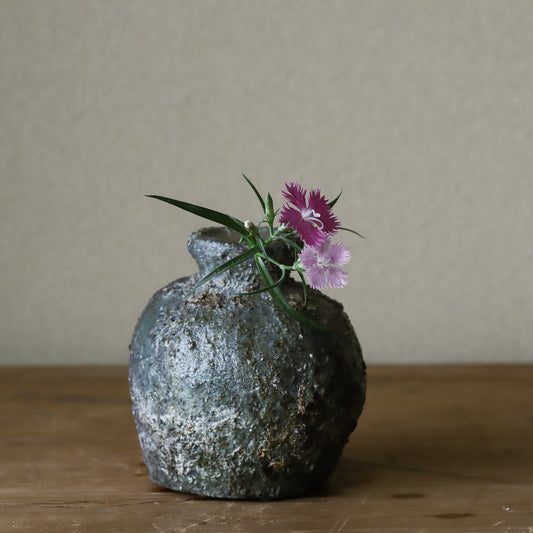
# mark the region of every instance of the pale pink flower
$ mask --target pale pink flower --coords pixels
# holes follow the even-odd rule
[[[299,259],[305,269],[305,275],[310,286],[319,290],[327,287],[338,288],[345,286],[347,284],[348,276],[346,272],[340,267],[348,263],[350,257],[350,253],[347,247],[341,243],[334,243],[328,238],[316,247],[306,245],[300,254]]]
[[[314,190],[309,193],[309,197],[307,199],[307,190],[303,189],[299,184],[292,182],[286,185],[286,191],[283,191],[283,195],[288,202],[282,207],[279,218],[280,222],[293,229],[300,236],[304,243],[312,246],[316,246],[323,242],[326,236],[336,233],[339,227],[339,223],[327,201],[319,189]]]

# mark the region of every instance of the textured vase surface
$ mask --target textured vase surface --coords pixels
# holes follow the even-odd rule
[[[188,238],[188,249],[199,265],[199,274],[177,280],[157,292],[151,299],[138,320],[130,348],[130,387],[134,417],[145,462],[152,482],[169,489],[217,498],[270,500],[298,496],[320,486],[332,472],[363,408],[366,387],[365,368],[359,343],[341,304],[315,290],[309,290],[304,308],[302,285],[288,278],[280,288],[289,302],[317,322],[341,333],[329,333],[304,326],[278,309],[268,292],[251,295],[241,294],[261,288],[262,282],[252,259],[189,293],[196,281],[224,262],[245,250],[234,231],[221,227],[200,229]],[[270,251],[279,260],[292,264],[291,249],[281,244]]]

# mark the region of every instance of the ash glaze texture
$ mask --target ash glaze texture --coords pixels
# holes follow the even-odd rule
[[[157,292],[151,299],[138,321],[130,348],[130,386],[134,416],[145,461],[152,481],[160,486],[179,491],[220,498],[269,500],[297,496],[321,485],[333,471],[349,435],[355,427],[365,399],[365,368],[359,344],[341,304],[311,289],[305,310],[315,321],[350,333],[335,335],[307,328],[278,310],[268,293],[245,296],[237,294],[261,287],[261,282],[252,260],[201,287],[189,299],[185,298],[198,278],[245,249],[234,232],[223,228],[204,228],[189,236],[188,247],[200,267],[199,275],[179,279]],[[302,284],[287,279],[281,289],[295,307],[302,306]],[[278,260],[292,262],[290,249],[282,245],[275,252]]]

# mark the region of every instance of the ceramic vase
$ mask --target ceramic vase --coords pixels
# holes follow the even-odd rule
[[[280,287],[289,302],[316,322],[338,333],[306,327],[279,309],[268,292],[244,295],[263,286],[253,258],[190,292],[198,279],[246,249],[234,231],[221,227],[199,229],[188,238],[188,249],[200,267],[198,274],[172,282],[153,296],[138,320],[130,347],[129,377],[133,411],[144,459],[152,482],[168,489],[216,498],[273,500],[301,495],[322,485],[334,469],[363,408],[366,387],[365,368],[360,345],[342,305],[318,291],[309,290],[304,307],[302,284],[288,278]],[[293,264],[293,250],[280,242],[268,252],[286,264]]]

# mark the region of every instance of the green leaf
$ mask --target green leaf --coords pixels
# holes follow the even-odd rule
[[[302,283],[304,298],[304,305],[306,305],[307,301],[307,283],[305,279],[304,275],[302,271],[297,269],[296,271],[300,278]]]
[[[279,235],[275,238],[280,240],[286,244],[294,249],[298,254],[301,253],[301,252],[303,248],[289,238],[283,235]]]
[[[334,200],[330,201],[328,205],[332,208],[337,202],[342,194],[343,191],[341,189],[341,191]]]
[[[347,231],[353,233],[362,238],[366,238],[365,237],[356,231],[348,228],[342,227],[337,228],[340,230]]]
[[[223,225],[238,232],[243,235],[249,236],[249,232],[245,227],[243,222],[229,215],[207,208],[186,202],[165,197],[156,195],[145,195],[148,197],[157,199],[209,220]]]
[[[265,211],[265,203],[261,195],[255,186],[251,181],[246,175],[242,174],[242,175],[251,187],[255,193],[260,203],[263,210],[264,213]]]
[[[245,226],[243,222],[236,218],[231,215],[227,214],[226,216],[230,218],[234,223],[243,229],[245,233],[242,233],[243,237],[249,236],[251,234],[250,233]]]
[[[196,283],[186,297],[187,298],[198,289],[198,288],[212,279],[220,275],[234,267],[249,259],[253,256],[258,252],[259,252],[259,248],[256,246],[246,250],[246,251],[219,266],[212,271]]]
[[[306,326],[323,331],[331,333],[331,330],[313,321],[292,307],[286,299],[280,289],[277,287],[269,290],[274,301],[280,308],[284,312],[288,315]],[[264,263],[262,258],[256,255],[255,258],[259,271],[266,285],[272,285],[274,281]]]
[[[256,242],[256,244],[260,249],[262,253],[265,257],[268,257],[265,246],[265,241],[263,241],[263,239],[259,237]]]

